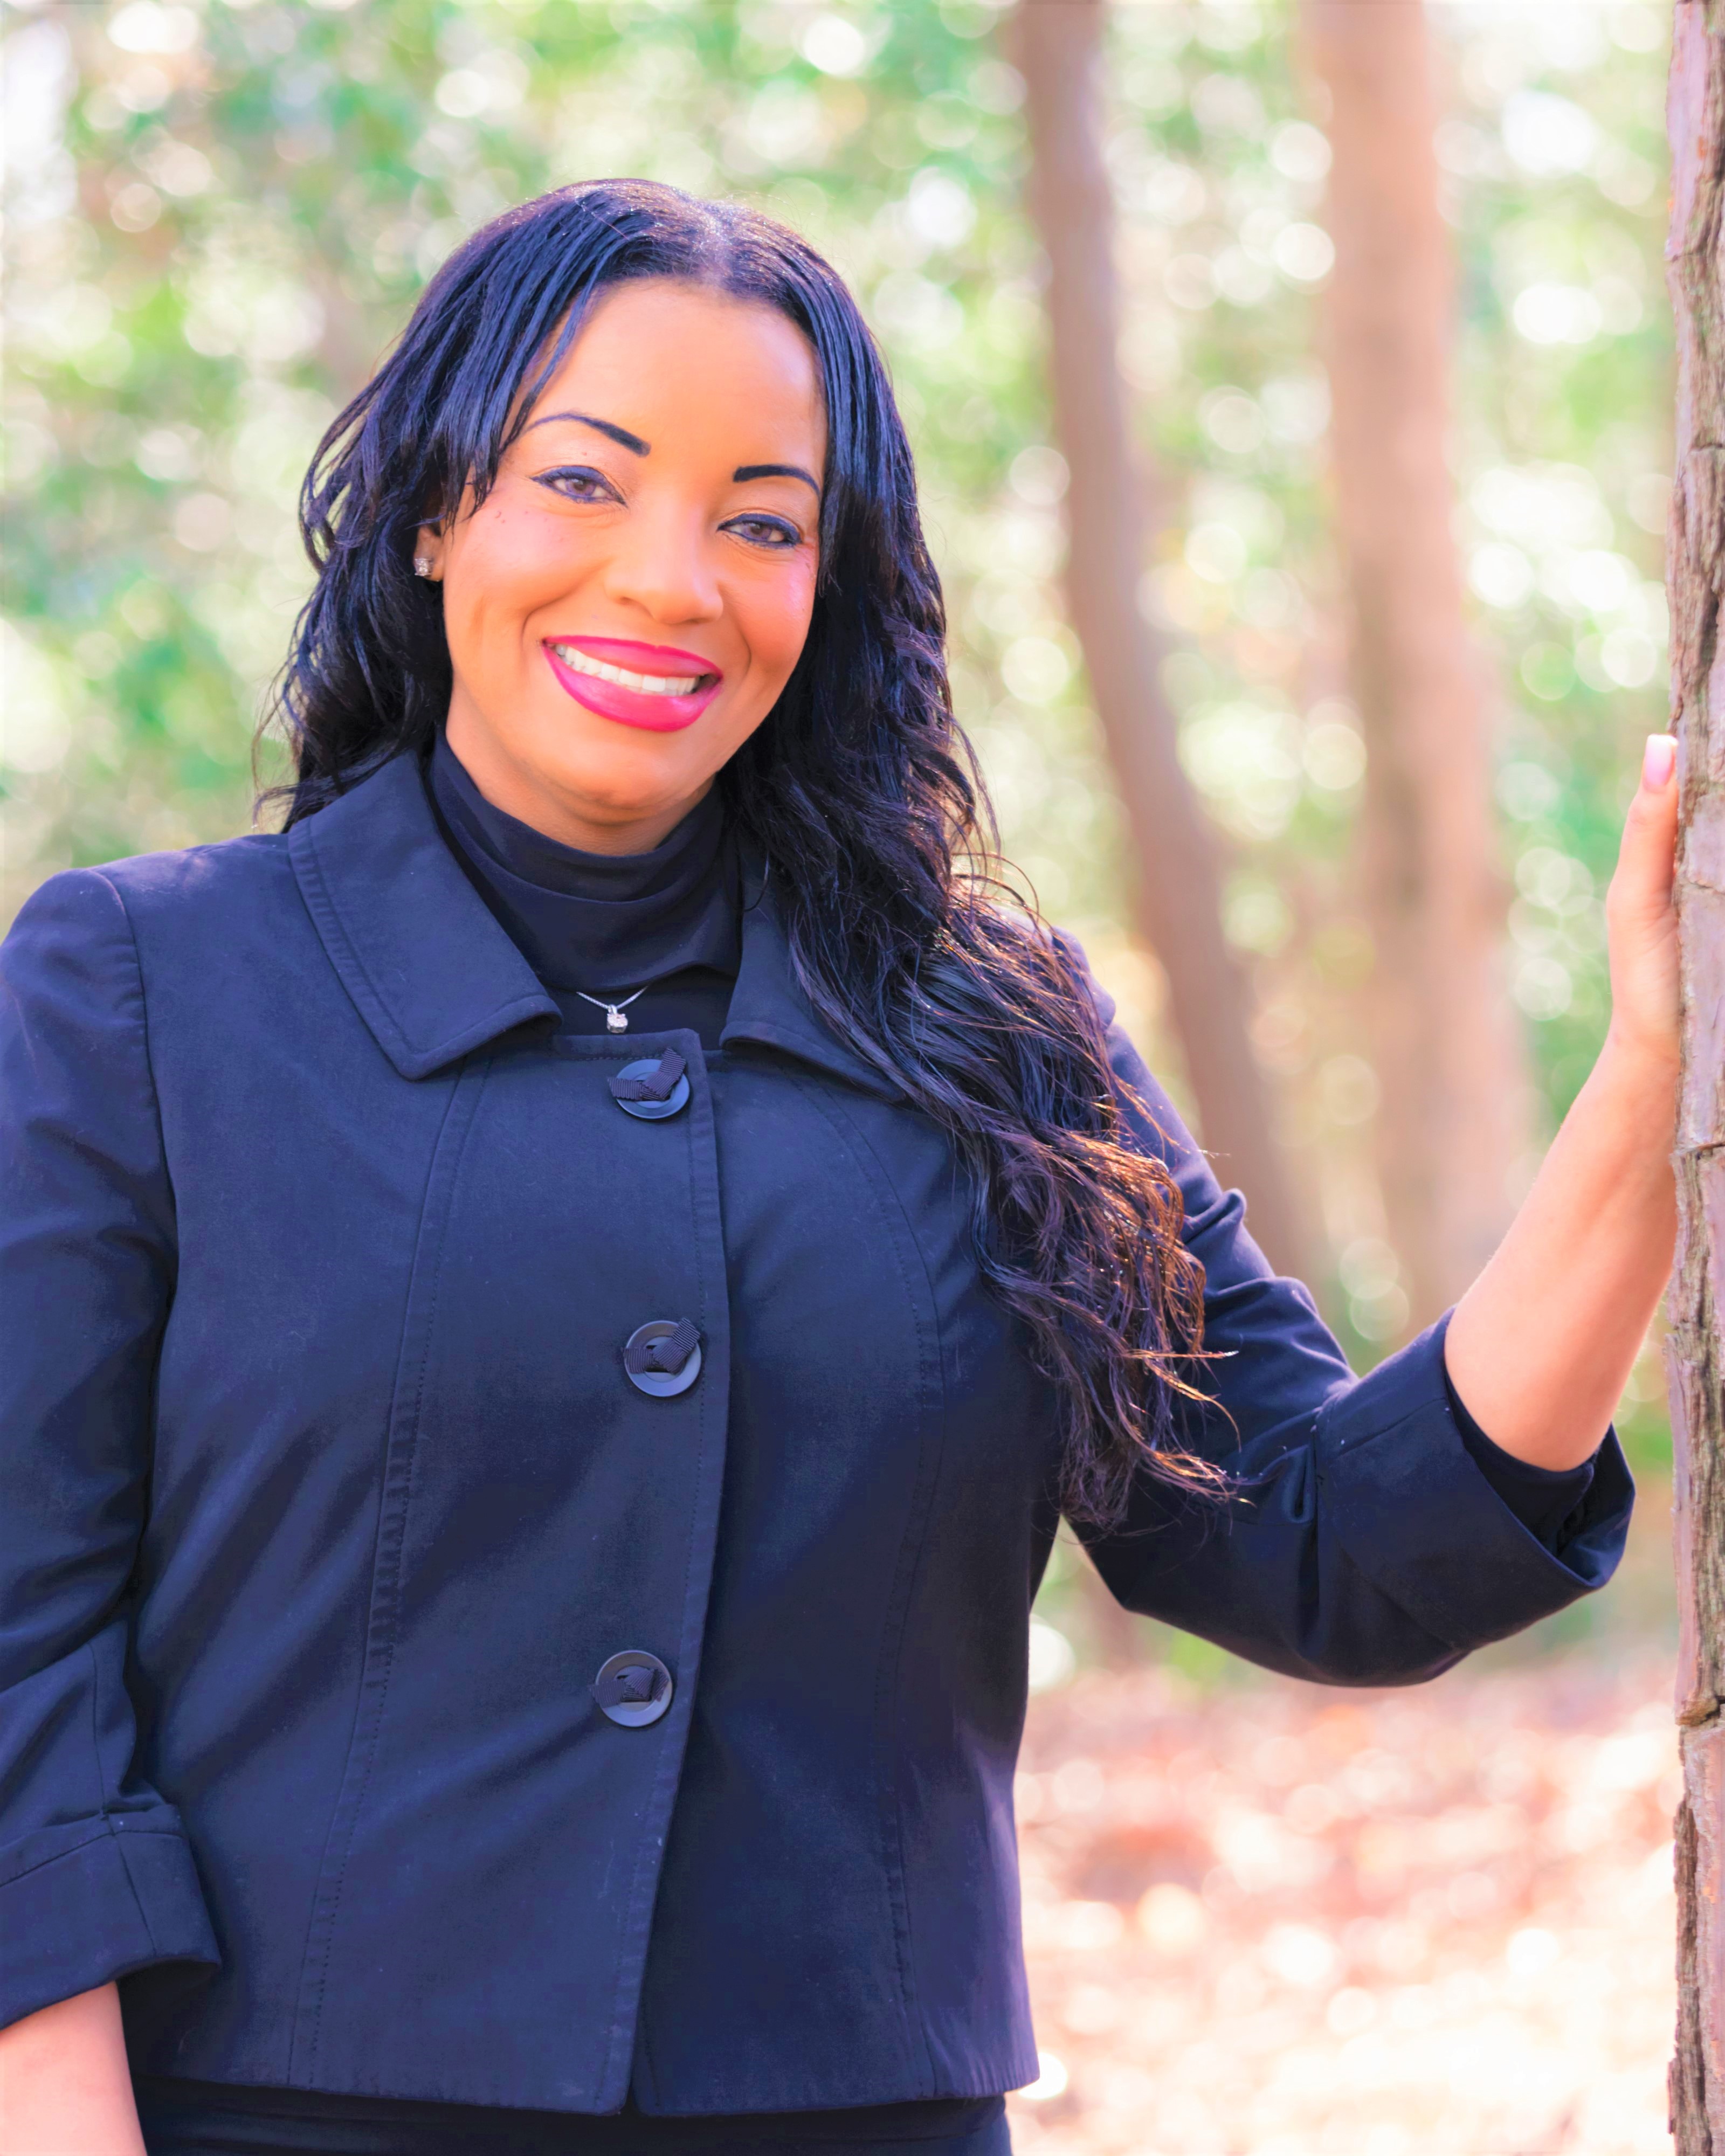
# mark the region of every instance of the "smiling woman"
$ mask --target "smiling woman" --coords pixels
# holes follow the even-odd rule
[[[1003,2092],[1034,2080],[1011,1814],[1034,1601],[1063,1509],[1120,1600],[1283,1671],[1346,1684],[1418,1680],[1600,1584],[1620,1550],[1631,1492],[1608,1419],[1669,1257],[1673,786],[1666,743],[1652,748],[1613,894],[1614,1040],[1506,1245],[1455,1316],[1357,1382],[1301,1288],[1273,1276],[1067,938],[999,896],[944,671],[942,607],[891,387],[851,295],[796,236],[747,212],[622,181],[547,196],[475,234],[430,284],[395,352],[323,442],[301,502],[318,575],[285,677],[280,712],[297,763],[283,829],[53,878],[23,909],[0,962],[0,2140],[18,2150],[493,2153],[1006,2156]]]

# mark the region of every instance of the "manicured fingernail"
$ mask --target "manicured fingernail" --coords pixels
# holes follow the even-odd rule
[[[1669,782],[1675,768],[1677,746],[1675,738],[1668,734],[1656,734],[1647,737],[1642,773],[1643,784],[1650,790],[1661,791]]]

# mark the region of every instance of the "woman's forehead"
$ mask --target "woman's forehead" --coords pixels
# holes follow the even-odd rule
[[[626,434],[648,448],[721,429],[782,440],[793,436],[806,456],[824,454],[825,419],[819,363],[811,343],[798,326],[775,307],[699,286],[656,280],[623,284],[601,294],[538,396],[526,434],[568,424],[568,414],[608,423],[604,431]]]

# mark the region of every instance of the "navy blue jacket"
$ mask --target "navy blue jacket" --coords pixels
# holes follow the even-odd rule
[[[119,1975],[136,2067],[209,2080],[578,2112],[742,2112],[996,2092],[1036,2072],[1019,1950],[1011,1783],[1024,1706],[1027,1620],[1056,1525],[1053,1402],[973,1266],[964,1195],[943,1139],[819,1024],[795,986],[769,903],[752,911],[722,1047],[704,1055],[696,1035],[559,1038],[554,1005],[442,842],[413,764],[398,760],[295,830],[56,876],[27,904],[4,947],[0,1054],[0,2020]],[[1270,1276],[1240,1219],[1117,1032],[1117,1068],[1150,1096],[1204,1268],[1216,1404],[1188,1435],[1260,1483],[1229,1516],[1143,1486],[1127,1528],[1091,1544],[1118,1598],[1281,1671],[1346,1684],[1417,1681],[1601,1584],[1620,1548],[1630,1486],[1614,1440],[1555,1553],[1520,1523],[1467,1454],[1449,1410],[1436,1331],[1356,1383],[1301,1288]],[[699,1379],[675,1398],[638,1390],[622,1351],[644,1320],[688,1318],[701,1333]],[[616,1650],[657,1656],[675,1680],[668,1712],[641,1727],[608,1719],[590,1686]],[[652,1122],[619,1109],[606,1080],[670,1040],[689,1062],[687,1107]]]

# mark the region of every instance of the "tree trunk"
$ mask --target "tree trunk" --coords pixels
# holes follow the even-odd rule
[[[1685,1789],[1676,1835],[1679,1926],[1677,2054],[1671,2071],[1671,2120],[1679,2156],[1725,2156],[1725,671],[1721,671],[1720,590],[1725,581],[1725,307],[1718,261],[1725,190],[1725,9],[1715,0],[1677,0],[1668,105],[1674,190],[1667,258],[1677,331],[1678,377],[1675,485],[1669,537],[1673,728],[1680,736],[1683,804],[1676,886],[1682,953],[1684,1060],[1676,1156],[1680,1229],[1666,1348],[1676,1454],[1676,1538],[1681,1625],[1676,1692]]]
[[[1164,969],[1205,1146],[1224,1178],[1246,1192],[1255,1236],[1282,1270],[1298,1271],[1306,1253],[1284,1161],[1272,1132],[1266,1091],[1246,1032],[1246,988],[1222,932],[1216,850],[1177,755],[1177,724],[1159,685],[1160,646],[1137,609],[1144,535],[1142,503],[1117,361],[1118,305],[1112,252],[1113,202],[1100,146],[1099,64],[1102,0],[1021,0],[1014,26],[1028,90],[1031,208],[1046,252],[1053,405],[1056,435],[1069,466],[1067,599],[1124,805],[1134,850],[1139,925]]]
[[[1523,1036],[1503,980],[1505,889],[1493,824],[1482,663],[1468,635],[1453,536],[1447,388],[1452,301],[1451,245],[1439,210],[1426,27],[1420,0],[1302,0],[1305,40],[1331,98],[1330,230],[1337,252],[1327,308],[1336,507],[1352,604],[1351,684],[1368,748],[1362,858],[1376,958],[1369,997],[1373,1052],[1383,1087],[1377,1148],[1389,1235],[1401,1260],[1414,1322],[1426,1323],[1461,1294],[1495,1248],[1513,1209],[1512,1173],[1532,1139],[1532,1096]]]

